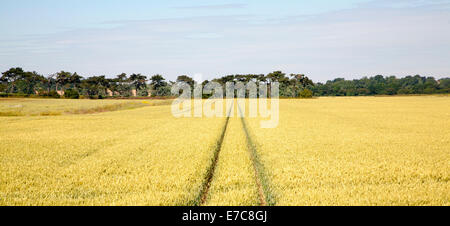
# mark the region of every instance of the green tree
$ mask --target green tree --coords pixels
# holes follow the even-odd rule
[[[184,82],[188,84],[190,87],[191,85],[191,89],[193,89],[195,82],[192,78],[186,75],[180,75],[182,76],[178,76],[176,81],[179,82]]]
[[[150,84],[152,88],[152,95],[157,96],[165,96],[170,94],[170,89],[168,86],[167,81],[166,83],[164,77],[158,74],[156,75],[155,75],[150,78],[151,82]]]
[[[114,92],[118,92],[120,96],[126,96],[130,94],[130,82],[126,74],[124,73],[117,75],[115,79],[113,79],[113,83],[112,87],[111,87]]]
[[[314,85],[313,81],[303,74],[291,74],[292,79],[290,80],[289,81],[289,87],[285,88],[291,93],[292,93],[292,97],[296,97],[299,96],[301,91],[306,88],[310,88],[314,86]]]
[[[15,92],[15,87],[17,80],[19,80],[24,77],[25,72],[24,71],[22,68],[18,67],[16,68],[12,68],[7,71],[3,72],[2,75],[1,80],[5,82],[6,82],[7,86],[6,91],[7,93],[11,92],[11,93]]]
[[[44,84],[47,88],[47,94],[50,94],[51,89],[54,83],[55,85],[56,83],[56,79],[55,81],[56,75],[57,74],[52,74],[48,75],[45,79]]]
[[[57,73],[56,74],[56,92],[57,90],[58,92],[59,86],[63,92],[65,90],[65,86],[70,82],[70,79],[72,75],[70,72],[61,71]]]
[[[146,89],[146,83],[147,77],[143,75],[139,74],[132,74],[129,79],[131,83],[137,91],[144,89]]]
[[[102,98],[101,90],[102,91],[106,92],[108,82],[105,78],[105,76],[93,76],[83,80],[81,85],[82,87],[90,98],[96,98],[94,97]]]
[[[79,99],[79,95],[80,96],[78,91],[74,89],[70,89],[72,88],[69,89],[68,88],[64,94],[65,99],[66,98],[75,99]]]
[[[287,79],[286,74],[281,71],[275,71],[271,73],[270,73],[266,76],[268,83],[269,81],[269,85],[273,82],[279,82],[281,83],[286,82],[288,81],[288,77]]]
[[[302,98],[312,98],[313,96],[313,92],[311,90],[307,89],[303,89],[300,93],[299,96]]]
[[[156,75],[155,75],[150,78],[151,82],[150,84],[154,89],[158,89],[159,88],[167,85],[166,81],[165,83],[165,78],[162,76],[158,74]]]
[[[281,85],[280,89],[285,89],[286,85],[289,81],[289,79],[285,76],[286,74],[281,71],[275,71],[271,73],[270,73],[266,76],[266,80],[268,87],[268,91],[267,95],[270,97],[272,93],[271,86],[273,82],[279,82]]]
[[[80,85],[81,85],[81,81],[83,78],[83,77],[79,75],[75,72],[75,73],[71,75],[68,79],[68,83],[74,88],[77,90],[81,88]]]
[[[45,79],[43,76],[34,71],[32,72],[25,72],[21,80],[23,81],[24,86],[22,90],[21,89],[22,93],[31,94],[35,94],[38,89],[42,88],[42,84],[44,83]]]

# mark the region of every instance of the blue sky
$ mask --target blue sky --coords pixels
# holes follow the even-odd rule
[[[53,73],[59,70],[75,71],[84,76],[101,75],[113,76],[123,72],[150,75],[159,73],[172,80],[182,74],[193,75],[200,72],[206,80],[221,75],[240,73],[266,73],[276,70],[282,70],[288,73],[305,73],[318,82],[337,77],[354,78],[379,74],[404,76],[412,73],[439,77],[450,77],[450,0],[323,0],[307,1],[281,0],[277,1],[261,0],[194,0],[190,1],[172,0],[160,1],[126,0],[0,0],[0,70],[4,71],[11,67],[19,66],[46,74]]]

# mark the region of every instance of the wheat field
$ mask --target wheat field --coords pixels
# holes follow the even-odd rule
[[[412,96],[407,97],[347,97],[300,100],[294,99],[280,100],[280,123],[276,129],[261,129],[260,122],[263,118],[231,117],[176,118],[172,116],[170,105],[153,102],[119,100],[121,106],[138,105],[138,107],[118,107],[89,111],[110,104],[109,100],[46,100],[36,99],[29,105],[26,99],[0,99],[0,112],[13,112],[14,107],[23,106],[22,114],[0,114],[0,205],[217,205],[446,205],[450,205],[450,96]],[[54,111],[62,114],[40,114],[47,111]],[[86,109],[75,113],[73,109]]]
[[[249,120],[254,137],[258,144],[259,154],[270,178],[272,190],[278,205],[450,205],[450,99],[446,96],[424,96],[420,97],[360,97],[324,98],[309,100],[283,100],[280,106],[280,123],[278,128],[271,130],[259,129],[258,120],[253,119]]]
[[[198,119],[189,118],[175,119],[170,115],[170,106],[152,106],[142,108],[97,114],[69,115],[46,117],[41,116],[31,117],[2,117],[0,123],[2,130],[0,137],[0,205],[189,205],[195,202],[202,185],[205,166],[210,164],[212,151],[224,122],[224,118]]]
[[[217,168],[212,181],[208,199],[205,205],[218,206],[253,206],[258,205],[259,200],[258,199],[256,180],[249,153],[248,153],[245,136],[239,119],[235,117],[231,118],[225,135],[223,145],[219,156]]]

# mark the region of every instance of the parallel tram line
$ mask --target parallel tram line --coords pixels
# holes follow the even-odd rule
[[[270,184],[263,165],[260,161],[257,151],[256,146],[252,139],[244,117],[241,110],[239,104],[237,104],[242,123],[242,127],[246,136],[247,146],[249,152],[255,175],[255,181],[257,186],[260,206],[270,206],[275,205],[275,199],[270,190]],[[234,108],[232,106],[228,111],[226,120],[223,127],[222,132],[215,146],[213,157],[210,166],[208,167],[206,175],[199,194],[196,199],[191,202],[192,205],[197,206],[201,206],[206,204],[208,197],[209,192],[211,185],[218,163],[220,154],[227,129],[229,122],[231,112]]]
[[[222,148],[223,141],[226,133],[229,121],[231,111],[232,107],[228,112],[224,127],[215,147],[213,159],[210,166],[208,168],[200,194],[194,202],[195,207],[196,206],[203,205],[206,203],[208,195],[212,180],[213,179],[216,167],[219,160],[219,155]]]
[[[270,188],[270,183],[268,178],[265,172],[264,166],[261,162],[257,151],[256,146],[250,134],[246,123],[245,118],[238,103],[239,113],[244,131],[246,136],[247,144],[253,166],[255,172],[255,176],[257,187],[258,185],[259,201],[261,206],[272,206],[276,204],[275,198],[273,194],[271,193]]]

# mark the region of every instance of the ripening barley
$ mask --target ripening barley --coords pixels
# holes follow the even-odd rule
[[[450,205],[450,186],[449,182],[450,162],[450,98],[446,96],[428,96],[424,97],[380,97],[324,98],[308,100],[280,100],[280,123],[277,129],[260,129],[260,118],[246,118],[253,142],[257,144],[257,152],[268,182],[269,190],[278,205]],[[163,102],[140,103],[154,106],[96,114],[24,117],[0,117],[0,205],[194,205],[198,199],[219,138],[223,130],[225,118],[175,118],[171,115],[170,106],[160,106]],[[246,138],[239,118],[231,118],[229,123],[206,205],[258,205],[258,197],[254,173],[247,148]],[[48,110],[65,112],[77,109],[102,109],[110,100],[87,102],[72,100],[33,102],[33,106],[24,107],[27,116]],[[22,100],[6,99],[0,106],[19,106]],[[66,106],[58,101],[68,101]]]
[[[0,126],[2,130],[0,134],[0,205],[189,205],[198,197],[207,168],[210,164],[215,144],[224,124],[224,118],[173,118],[169,106],[155,106],[97,114],[51,116],[53,117],[0,117]]]
[[[258,205],[258,190],[255,178],[255,174],[247,147],[246,138],[239,118],[235,117],[231,117],[229,122],[220,153],[217,166],[208,195],[206,205],[215,206],[253,206]]]
[[[450,205],[450,98],[446,96],[423,96],[419,97],[363,97],[341,98],[322,98],[307,100],[280,100],[280,123],[277,129],[260,129],[259,124],[260,118],[254,119],[247,118],[255,141],[259,144],[258,151],[270,179],[270,183],[278,205]]]
[[[162,103],[171,104],[163,100],[152,100],[151,103],[144,103],[144,101],[132,100],[117,100],[113,99],[109,100],[69,99],[48,99],[26,98],[2,98],[0,101],[0,116],[50,116],[66,114],[92,113],[98,112],[125,109],[142,107],[150,105],[156,105]]]

